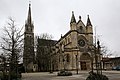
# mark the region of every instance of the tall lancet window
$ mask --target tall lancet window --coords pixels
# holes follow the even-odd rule
[[[83,27],[81,25],[79,28],[79,32],[81,33],[85,32],[83,30]]]

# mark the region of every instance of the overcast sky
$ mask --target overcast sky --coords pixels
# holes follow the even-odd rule
[[[111,51],[115,52],[114,55],[115,57],[116,55],[120,56],[120,0],[31,0],[32,16],[34,22],[35,30],[34,29],[35,33],[36,34],[38,35],[42,33],[47,33],[52,34],[55,40],[58,40],[62,34],[64,35],[70,28],[70,20],[72,13],[73,10],[76,18],[77,21],[80,15],[82,17],[82,21],[86,24],[87,16],[89,14],[92,24],[95,29],[96,26],[97,35],[99,35],[98,37],[104,45],[106,45]],[[29,0],[0,0],[0,27],[1,29],[3,25],[4,26],[9,16],[13,17],[16,21],[18,24],[18,26],[24,26],[25,22],[26,18],[27,20],[28,8]]]

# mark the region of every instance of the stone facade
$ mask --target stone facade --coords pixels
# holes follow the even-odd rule
[[[44,69],[42,69],[46,67],[43,66],[44,64],[49,66],[47,70],[45,71],[52,70],[59,70],[64,69],[73,70],[77,69],[82,70],[90,70],[92,67],[92,63],[95,63],[95,56],[92,51],[92,50],[88,49],[92,46],[90,45],[94,46],[93,43],[93,27],[90,20],[89,15],[88,17],[86,26],[82,21],[80,15],[79,19],[77,23],[73,12],[72,11],[72,15],[70,23],[70,30],[56,42],[55,46],[52,45],[52,51],[46,50],[50,48],[45,48],[47,44],[43,46],[39,44],[38,45],[40,48],[37,48],[37,55],[35,58],[34,47],[34,26],[32,22],[31,13],[31,7],[29,3],[28,17],[25,24],[24,41],[24,48],[23,59],[23,63],[26,72],[37,71],[35,70],[37,67],[38,71],[44,70],[43,71],[46,69]],[[42,59],[44,55],[41,55],[40,51],[41,51],[41,47],[44,47],[48,54],[49,52],[50,54],[48,62],[45,62],[45,61],[47,58]],[[37,59],[39,63],[39,65],[35,63],[35,59]],[[97,56],[100,61],[99,55],[97,55]],[[95,52],[96,50],[96,45],[94,50]],[[45,51],[44,54],[46,53]],[[45,39],[44,41],[46,41]],[[49,41],[48,39],[47,41]],[[43,60],[43,64],[42,62]]]
[[[58,65],[58,70],[64,69],[73,70],[77,69],[82,70],[90,70],[91,68],[91,61],[92,55],[91,57],[91,52],[88,50],[90,45],[93,45],[93,28],[91,22],[89,18],[89,15],[88,17],[86,26],[83,22],[82,23],[81,17],[80,15],[79,20],[77,23],[75,17],[73,11],[72,14],[70,25],[70,30],[63,36],[61,36],[61,37],[57,43],[56,46],[57,61]]]

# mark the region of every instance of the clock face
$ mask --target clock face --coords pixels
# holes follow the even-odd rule
[[[85,40],[81,39],[78,41],[78,43],[80,47],[84,47],[85,45]]]

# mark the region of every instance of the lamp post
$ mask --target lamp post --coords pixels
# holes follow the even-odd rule
[[[78,75],[78,55],[74,55],[76,56],[76,72]]]
[[[78,74],[78,50],[77,51],[77,54],[75,55],[76,61],[76,74]],[[76,48],[77,50],[78,48],[76,45]]]
[[[95,51],[94,49],[95,55],[95,61],[96,71],[98,75],[98,60],[96,47],[95,45]]]
[[[100,48],[101,48],[100,45],[100,41],[98,39],[97,44],[97,52],[99,56],[99,70],[100,72],[98,73],[102,74],[102,70],[101,59]],[[97,60],[98,60],[98,59],[97,58]]]
[[[92,74],[93,72],[93,50],[91,50],[91,54],[92,56],[91,60],[91,64]]]

